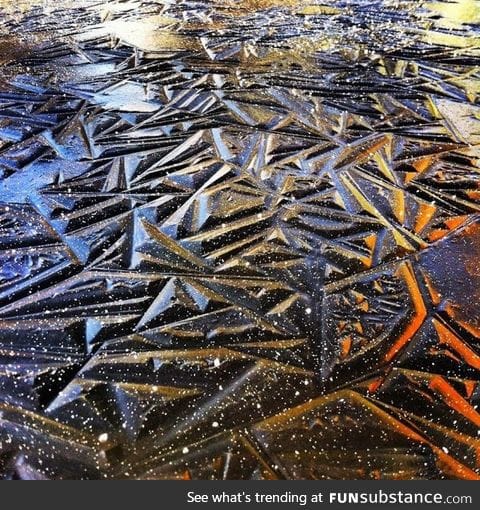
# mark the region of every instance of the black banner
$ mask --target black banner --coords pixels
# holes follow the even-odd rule
[[[80,487],[77,482],[67,481],[61,483],[29,485],[28,492],[15,483],[2,483],[2,503],[13,502],[18,509],[32,503],[49,509],[82,508],[87,510],[105,507],[116,509],[123,508],[132,510],[155,509],[198,510],[226,510],[230,508],[236,510],[253,508],[295,510],[334,510],[360,508],[370,509],[427,508],[453,507],[477,509],[480,501],[480,484],[473,482],[447,481],[410,481],[406,482],[374,481],[275,481],[268,482],[245,481],[143,481],[139,482],[119,481],[104,482],[94,481],[84,481]]]

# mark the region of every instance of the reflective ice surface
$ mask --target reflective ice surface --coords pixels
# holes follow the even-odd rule
[[[18,1],[0,0],[0,473],[3,478],[199,478],[216,479],[341,478],[479,478],[480,275],[479,170],[480,146],[480,2],[470,0],[421,2],[393,0],[214,0]]]

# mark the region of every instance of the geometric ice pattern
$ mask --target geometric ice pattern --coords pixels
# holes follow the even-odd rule
[[[408,1],[189,0],[78,2],[48,1],[0,2],[0,475],[4,479],[132,478],[143,479],[480,479],[480,265],[480,105],[480,8],[475,0],[424,3]]]

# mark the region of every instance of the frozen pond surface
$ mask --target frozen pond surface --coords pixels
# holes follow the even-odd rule
[[[427,2],[390,0],[366,1],[226,0],[0,1],[0,477],[9,478],[353,479],[479,478],[480,275],[479,178],[480,138],[480,1]]]

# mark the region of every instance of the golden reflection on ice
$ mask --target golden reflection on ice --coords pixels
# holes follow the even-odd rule
[[[340,10],[332,6],[328,5],[328,2],[321,3],[307,2],[300,0],[214,0],[218,3],[229,8],[235,8],[241,11],[252,12],[273,8],[287,8],[294,9],[298,14],[309,15],[321,15],[336,14],[340,12]]]
[[[293,7],[297,6],[302,3],[301,0],[225,0],[216,0],[216,2],[225,5],[234,6],[242,9],[251,10],[258,10],[270,8],[275,7]]]
[[[446,2],[433,2],[428,4],[428,8],[434,12],[439,14],[444,18],[442,22],[452,25],[480,23],[480,2],[477,0],[456,0],[458,1]]]
[[[430,44],[435,44],[457,48],[479,49],[480,45],[480,38],[472,36],[469,32],[462,33],[461,30],[466,30],[468,24],[476,24],[480,22],[480,2],[477,0],[458,0],[450,2],[432,2],[427,4],[428,9],[434,14],[441,17],[435,24],[440,30],[429,30],[425,35],[424,40]]]
[[[191,38],[178,34],[171,29],[177,20],[162,16],[152,16],[139,20],[125,20],[121,19],[105,22],[104,27],[106,31],[126,43],[146,51],[157,51],[173,49],[192,49],[196,46]]]

